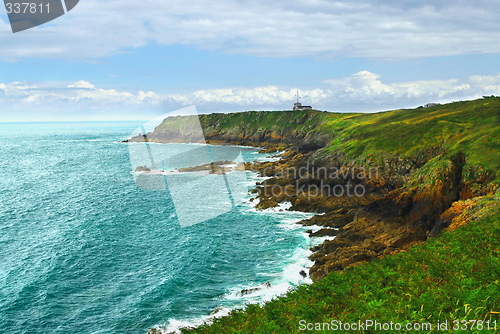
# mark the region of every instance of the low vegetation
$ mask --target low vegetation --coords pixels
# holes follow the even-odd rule
[[[432,323],[434,333],[452,332],[457,320],[462,327],[465,321],[470,329],[475,320],[485,321],[482,329],[476,322],[473,332],[500,332],[500,227],[500,195],[483,197],[476,202],[483,210],[469,209],[468,221],[461,227],[453,231],[447,231],[406,251],[384,257],[362,265],[351,267],[342,272],[333,272],[325,278],[311,285],[302,285],[264,305],[249,305],[243,310],[235,310],[227,317],[216,319],[213,324],[189,330],[184,333],[301,333],[299,322],[304,319],[306,323],[329,323],[333,320],[349,323],[370,320],[387,323]],[[448,321],[448,331],[438,331],[435,325]],[[485,329],[489,320],[490,331]]]

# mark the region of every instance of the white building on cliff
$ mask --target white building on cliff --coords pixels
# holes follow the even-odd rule
[[[298,90],[296,96],[297,97],[297,101],[298,102],[294,103],[293,109],[294,111],[298,110],[313,109],[312,106],[303,106],[299,101],[299,99]]]

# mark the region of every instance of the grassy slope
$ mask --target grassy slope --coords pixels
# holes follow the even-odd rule
[[[341,151],[353,158],[365,157],[369,155],[390,155],[399,154],[405,156],[411,156],[427,149],[443,145],[452,155],[461,152],[465,154],[469,165],[479,165],[498,176],[497,172],[500,168],[500,98],[489,98],[478,100],[457,102],[425,109],[399,110],[366,115],[354,115],[326,123],[321,126],[322,131],[338,131],[339,135],[335,137],[328,147],[328,151]]]
[[[489,212],[477,220],[452,232],[446,232],[435,238],[413,247],[408,251],[385,257],[360,266],[350,268],[343,272],[334,272],[321,281],[308,286],[304,285],[264,305],[250,305],[244,310],[235,310],[229,317],[218,319],[210,326],[203,326],[191,331],[195,333],[300,333],[299,320],[305,320],[312,323],[321,322],[329,322],[333,319],[349,323],[370,319],[382,322],[429,322],[434,324],[438,322],[468,319],[482,320],[486,318],[492,320],[497,320],[497,327],[500,332],[500,319],[498,314],[489,314],[489,312],[500,312],[500,224],[500,196],[481,198],[481,206]]]
[[[479,199],[486,215],[452,232],[446,232],[437,237],[404,252],[349,269],[340,273],[332,273],[326,278],[309,286],[301,286],[282,297],[276,299],[264,306],[250,305],[244,310],[233,311],[230,317],[219,319],[211,326],[202,326],[192,331],[196,333],[280,333],[299,332],[299,320],[304,319],[310,322],[327,322],[333,319],[350,322],[368,319],[376,319],[381,322],[413,322],[426,320],[430,322],[459,319],[483,319],[491,311],[500,312],[500,203],[500,193]],[[322,118],[318,126],[308,131],[328,132],[332,137],[332,141],[326,149],[327,152],[342,151],[350,158],[357,159],[372,155],[398,155],[410,156],[426,149],[443,145],[452,155],[460,152],[466,155],[468,164],[481,166],[495,175],[498,183],[500,176],[500,98],[489,98],[474,101],[458,102],[427,109],[399,110],[374,114],[317,114]],[[263,128],[275,125],[280,114],[275,112],[273,122],[263,116],[269,122],[256,123],[257,115],[235,116],[230,119],[219,118],[222,127],[230,127],[243,121]],[[488,315],[497,320],[500,333],[500,320],[497,314]]]
[[[330,114],[321,112],[304,110],[302,111],[251,111],[243,113],[225,114],[213,114],[201,116],[200,120],[202,124],[220,124],[220,129],[223,131],[235,128],[245,128],[246,131],[255,132],[260,129],[280,132],[286,129],[296,129],[306,133],[312,130],[322,123],[332,117]]]
[[[430,108],[398,110],[369,114],[326,113],[313,111],[301,111],[293,112],[271,111],[263,112],[253,111],[242,113],[201,115],[200,120],[203,126],[216,124],[219,131],[244,130],[249,133],[256,133],[259,129],[264,131],[285,132],[292,130],[303,133],[318,132],[329,136],[333,139],[324,152],[340,151],[353,159],[363,158],[367,156],[387,156],[396,155],[411,156],[430,148],[441,146],[450,151],[450,155],[460,152],[465,153],[469,165],[480,165],[486,170],[497,175],[497,182],[500,178],[497,172],[500,168],[500,97],[476,100],[456,102]],[[165,122],[157,128],[173,128],[172,124]]]
[[[335,118],[335,114],[319,112],[317,111],[305,110],[292,112],[280,111],[251,111],[239,113],[225,114],[217,113],[205,115],[201,115],[199,117],[166,118],[155,130],[155,132],[166,132],[183,128],[188,129],[196,129],[196,125],[199,120],[204,129],[216,126],[218,131],[224,132],[229,131],[241,132],[241,130],[251,133],[255,133],[260,130],[281,133],[285,130],[297,130],[303,133],[311,132],[321,124],[329,120]]]

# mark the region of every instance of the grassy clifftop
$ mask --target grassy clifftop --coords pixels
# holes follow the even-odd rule
[[[329,113],[310,110],[302,110],[300,111],[251,111],[242,113],[224,114],[217,114],[203,115],[199,118],[202,124],[207,126],[215,124],[219,124],[219,131],[226,131],[238,128],[254,133],[260,131],[275,131],[273,132],[288,131],[295,129],[304,132],[308,132],[314,130],[321,124],[332,118]]]
[[[468,101],[457,102],[428,108],[400,110],[370,114],[346,116],[340,119],[327,122],[321,126],[321,131],[339,132],[328,145],[328,151],[341,151],[353,158],[363,156],[387,154],[392,155],[397,154],[409,157],[430,148],[441,147],[453,154],[461,152],[465,154],[470,165],[480,165],[492,173],[496,173],[500,168],[500,97]]]
[[[201,115],[199,119],[207,139],[242,143],[254,143],[258,145],[268,143],[300,143],[313,144],[314,149],[324,146],[325,154],[340,152],[350,159],[362,159],[367,157],[392,156],[397,155],[407,157],[414,156],[426,150],[437,148],[454,155],[460,152],[466,156],[469,165],[479,165],[498,179],[497,171],[500,170],[500,97],[492,97],[471,101],[461,101],[428,108],[407,109],[367,114],[326,113],[312,110],[298,111],[252,111],[240,113]],[[155,129],[155,133],[159,134],[183,127],[171,119],[167,119]],[[183,122],[189,123],[190,118],[185,118]]]

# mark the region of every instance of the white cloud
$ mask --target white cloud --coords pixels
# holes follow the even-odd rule
[[[402,58],[500,52],[500,7],[496,2],[487,0],[465,1],[418,1],[414,2],[386,0],[382,1],[341,1],[309,0],[305,1],[223,0],[212,1],[202,0],[145,0],[141,1],[121,0],[97,1],[82,1],[70,13],[42,27],[15,34],[7,33],[10,29],[5,21],[0,20],[0,50],[0,57],[4,59],[15,59],[20,57],[97,58],[150,43],[169,44],[183,44],[205,49],[221,50],[225,52],[251,55],[280,57],[303,56],[336,56]]]
[[[495,87],[491,85],[485,85],[479,78],[486,78],[484,77],[475,76],[469,78],[468,82],[460,82],[456,79],[419,81],[385,84],[379,80],[379,75],[366,71],[361,71],[346,78],[326,80],[324,82],[332,85],[334,99],[338,101],[342,106],[351,103],[380,105],[398,107],[408,106],[412,103],[420,103],[431,100],[442,101],[449,101],[455,99],[465,99],[477,97],[486,94],[500,94],[500,87]],[[500,83],[500,75],[490,80]]]
[[[70,88],[80,88],[95,89],[95,86],[85,81],[80,81],[73,84],[68,85],[67,87]]]
[[[3,110],[0,119],[5,117],[13,111],[27,111],[33,114],[48,112],[68,115],[89,112],[109,113],[118,117],[129,115],[125,118],[141,118],[143,113],[164,112],[195,104],[200,112],[256,110],[271,110],[290,109],[294,101],[297,88],[283,89],[276,86],[249,88],[233,88],[206,90],[201,90],[186,94],[164,94],[140,91],[132,92],[98,88],[85,80],[69,84],[13,82],[9,83],[0,83],[0,104]],[[430,102],[444,102],[471,99],[486,95],[500,95],[500,74],[488,76],[471,76],[468,80],[461,82],[457,79],[405,82],[387,84],[382,81],[379,75],[366,71],[361,71],[348,77],[326,80],[317,89],[300,90],[301,101],[319,109],[334,111],[376,111],[406,107],[414,107]]]

